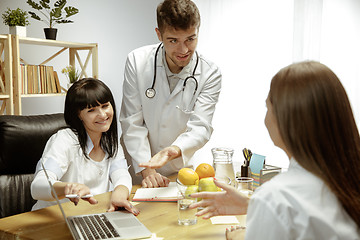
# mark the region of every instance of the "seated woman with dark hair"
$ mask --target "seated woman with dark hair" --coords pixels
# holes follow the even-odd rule
[[[110,90],[104,83],[96,79],[88,78],[77,81],[71,86],[66,95],[64,115],[65,120],[69,127],[58,131],[48,140],[41,159],[39,160],[31,187],[31,192],[34,199],[39,201],[33,206],[33,210],[56,204],[41,164],[42,162],[57,194],[62,202],[66,201],[66,195],[73,195],[78,196],[69,198],[76,206],[80,199],[86,200],[91,204],[96,204],[97,200],[93,197],[81,198],[89,193],[94,195],[113,190],[109,211],[114,211],[119,207],[123,207],[136,215],[140,212],[131,205],[128,199],[132,186],[132,181],[123,152],[118,142],[118,135],[115,104],[113,96]]]
[[[278,175],[257,189],[250,199],[228,186],[215,181],[217,185],[226,191],[218,193],[206,193],[192,194],[192,197],[206,198],[202,201],[194,204],[190,208],[202,206],[206,208],[198,213],[206,218],[217,215],[247,214],[247,222],[245,239],[274,239],[278,240],[301,239],[360,239],[360,137],[346,92],[336,75],[326,66],[317,62],[302,62],[293,64],[282,69],[273,77],[266,102],[267,112],[265,119],[265,125],[274,144],[284,150],[290,160],[288,171]],[[233,229],[226,231],[227,239],[236,239],[243,233],[241,229]]]

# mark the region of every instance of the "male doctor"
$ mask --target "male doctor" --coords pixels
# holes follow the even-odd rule
[[[127,58],[124,75],[123,98],[120,120],[123,134],[123,139],[125,147],[132,159],[135,173],[143,177],[142,187],[161,187],[169,185],[169,179],[165,177],[175,173],[181,168],[191,165],[189,161],[197,150],[204,146],[211,136],[213,129],[211,124],[221,87],[221,74],[218,67],[196,52],[200,23],[200,15],[197,7],[191,0],[165,0],[157,6],[157,22],[158,26],[155,30],[161,44],[142,47],[131,52]]]

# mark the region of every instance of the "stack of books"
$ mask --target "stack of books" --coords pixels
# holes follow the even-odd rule
[[[22,90],[22,94],[36,94],[57,93],[61,93],[61,87],[59,81],[58,76],[56,71],[54,71],[53,66],[35,65],[29,65],[21,64],[21,74]]]

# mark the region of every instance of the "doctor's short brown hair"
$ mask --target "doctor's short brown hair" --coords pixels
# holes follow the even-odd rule
[[[163,33],[163,32],[167,27],[171,27],[177,30],[186,30],[194,26],[198,28],[200,27],[200,14],[198,9],[194,2],[190,0],[166,0],[158,5],[157,10],[157,22],[159,30]]]

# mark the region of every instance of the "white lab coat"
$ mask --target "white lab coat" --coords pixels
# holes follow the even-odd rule
[[[356,224],[347,213],[337,198],[323,180],[303,168],[296,160],[292,158],[287,172],[279,174],[256,190],[252,196],[248,208],[247,213],[246,240],[268,239],[269,240],[307,240],[311,239],[316,240],[356,240],[360,239],[360,230]]]
[[[217,66],[206,60],[199,53],[199,62],[195,73],[195,77],[198,82],[198,88],[194,97],[195,101],[189,106],[193,109],[193,113],[187,114],[175,107],[181,104],[184,79],[180,80],[172,92],[170,91],[165,69],[162,59],[164,48],[160,48],[157,58],[157,75],[154,90],[155,88],[156,94],[154,98],[149,98],[145,95],[145,91],[152,86],[154,71],[154,62],[155,52],[158,44],[147,46],[132,51],[128,56],[125,67],[124,78],[122,107],[120,117],[120,119],[125,147],[132,159],[135,173],[138,173],[144,169],[137,166],[139,163],[146,162],[150,160],[152,156],[164,148],[173,145],[178,146],[182,152],[182,157],[175,159],[157,171],[166,176],[176,172],[181,168],[188,165],[191,158],[195,152],[203,146],[209,140],[213,130],[211,123],[221,88],[221,73]],[[194,69],[197,55],[193,55],[186,77],[191,75]]]

